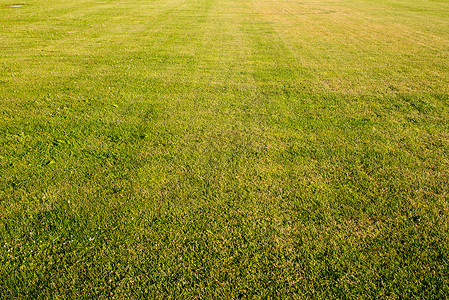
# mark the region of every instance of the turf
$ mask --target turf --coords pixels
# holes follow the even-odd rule
[[[0,298],[109,298],[128,299],[151,298],[392,298],[440,299],[449,297],[449,17],[448,1],[412,0],[104,0],[22,0],[23,7],[9,7],[15,2],[0,0]]]

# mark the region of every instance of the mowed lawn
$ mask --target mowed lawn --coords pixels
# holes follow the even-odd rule
[[[337,298],[443,299],[449,295],[449,2],[440,0],[23,0],[0,0],[0,299],[83,298],[213,298],[217,299],[288,298],[320,299]]]

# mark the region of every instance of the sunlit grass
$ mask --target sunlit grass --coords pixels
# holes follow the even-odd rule
[[[167,298],[376,298],[446,298],[449,294],[448,276],[449,86],[449,5],[442,1],[291,1],[171,0],[149,1],[29,1],[21,2],[22,7],[10,7],[12,2],[0,3],[0,241],[0,295],[4,298]]]

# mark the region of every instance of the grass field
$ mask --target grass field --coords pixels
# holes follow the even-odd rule
[[[109,298],[126,299],[153,298],[293,298],[316,299],[341,298],[444,299],[449,295],[449,2],[440,0],[85,0],[0,0],[0,298]]]

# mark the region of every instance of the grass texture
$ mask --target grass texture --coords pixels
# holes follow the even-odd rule
[[[84,298],[142,299],[147,298],[209,298],[224,299],[281,298],[316,299],[407,298],[440,299],[449,297],[449,2],[438,0],[62,0],[23,0],[20,7],[9,7],[16,2],[0,0],[0,298]]]

